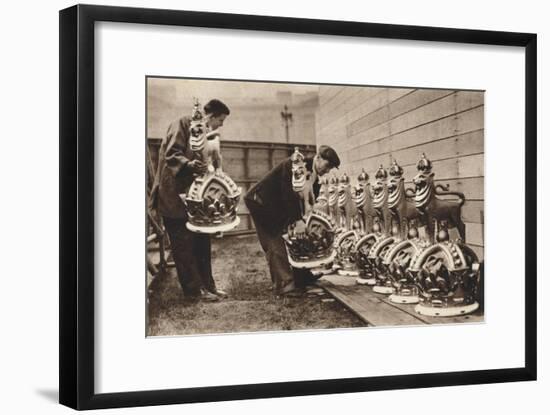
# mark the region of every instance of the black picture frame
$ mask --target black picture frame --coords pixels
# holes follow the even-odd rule
[[[537,315],[536,280],[537,248],[536,197],[537,71],[537,34],[337,21],[167,10],[83,5],[78,5],[60,11],[60,274],[59,402],[77,410],[276,397],[339,393],[537,380]],[[223,386],[97,394],[94,389],[94,176],[94,23],[103,21],[113,22],[316,34],[509,46],[521,47],[525,49],[525,264],[525,366],[500,369],[421,374]]]

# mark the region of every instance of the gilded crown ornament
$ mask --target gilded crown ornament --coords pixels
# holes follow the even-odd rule
[[[403,174],[404,171],[402,167],[398,164],[396,160],[394,160],[389,170],[389,175],[397,178],[401,178]]]
[[[195,98],[191,117],[190,134],[190,144],[191,150],[195,153],[195,157],[202,160],[203,156],[202,151],[204,150],[206,142],[206,138],[205,134],[207,130],[203,114],[201,110],[199,101]]]
[[[394,290],[389,277],[387,268],[384,264],[385,255],[394,243],[398,241],[395,234],[389,231],[391,224],[388,208],[389,191],[387,182],[388,178],[388,172],[381,164],[375,174],[375,182],[373,186],[373,222],[372,233],[361,239],[357,245],[358,259],[364,271],[365,276],[360,277],[359,283],[365,283],[369,285],[374,285],[373,291],[384,294],[392,294]]]
[[[401,297],[411,293],[411,302],[418,301],[412,296],[415,291],[404,287],[403,274],[408,266],[407,258],[411,256],[408,252],[410,244],[401,244],[408,236],[408,224],[417,218],[418,213],[413,202],[408,200],[405,189],[402,167],[394,160],[388,171],[389,174],[384,174],[379,168],[379,187],[383,187],[383,180],[386,179],[386,197],[381,210],[386,213],[385,218],[385,235],[374,244],[369,252],[368,259],[376,282],[373,288],[375,292],[383,294],[391,294],[390,298],[397,299],[403,302]],[[410,249],[415,249],[414,241]],[[395,290],[400,290],[399,295]]]
[[[385,179],[387,175],[381,164],[375,175],[375,182],[372,188],[368,182],[368,175],[363,171],[358,178],[358,185],[355,192],[363,193],[365,198],[365,204],[358,208],[358,213],[364,217],[365,225],[365,234],[359,236],[355,246],[356,259],[356,263],[359,273],[356,282],[361,285],[368,285],[372,286],[376,284],[374,262],[370,256],[371,250],[376,243],[385,237],[385,222],[387,218],[384,214],[387,197]],[[356,205],[360,205],[360,198],[357,198]],[[364,191],[360,191],[361,187],[364,187]]]
[[[479,297],[482,266],[475,253],[465,242],[464,225],[461,220],[461,207],[465,200],[464,195],[434,182],[433,164],[423,153],[417,165],[418,174],[413,179],[414,189],[405,189],[404,170],[395,159],[387,170],[381,165],[374,174],[374,183],[369,184],[369,175],[363,170],[357,177],[356,185],[352,186],[349,176],[322,178],[319,196],[310,214],[306,215],[307,229],[305,234],[295,235],[291,227],[285,238],[290,262],[293,266],[304,267],[321,266],[314,272],[325,273],[330,271],[329,263],[333,260],[335,269],[342,275],[357,275],[356,282],[363,285],[371,285],[374,292],[388,295],[391,302],[401,304],[416,304],[415,311],[420,314],[436,317],[464,315],[479,309]],[[301,193],[308,187],[307,174],[301,174],[303,158],[297,153],[294,158],[293,189]],[[459,201],[451,200],[454,195]]]
[[[408,226],[407,239],[402,238],[387,251],[381,267],[392,282],[395,293],[390,297],[390,301],[398,303],[418,303],[415,309],[417,313],[433,317],[456,316],[471,313],[479,308],[478,301],[482,267],[475,253],[465,242],[465,227],[461,218],[461,208],[465,201],[463,193],[449,191],[447,187],[435,184],[431,161],[423,154],[417,165],[418,173],[413,180],[415,186],[414,201],[407,201],[406,192],[401,202],[390,208],[391,215],[397,215],[398,220],[407,220]],[[425,237],[420,238],[417,226],[427,227]],[[459,235],[454,240],[451,236],[453,229]],[[450,200],[449,196],[457,197],[458,201]],[[439,195],[445,195],[446,199],[439,199]]]
[[[374,232],[361,236],[358,240],[355,246],[356,259],[356,263],[359,275],[355,282],[361,285],[365,285],[374,286],[376,283],[376,279],[374,276],[373,264],[369,257],[370,251],[375,243],[382,238],[382,234],[378,232]]]
[[[322,182],[319,196],[315,202],[312,199],[312,189],[311,176],[307,171],[304,157],[297,147],[291,157],[292,167],[292,187],[298,196],[305,224],[305,231],[301,233],[296,231],[296,224],[291,224],[283,237],[286,246],[289,263],[294,267],[311,269],[325,267],[333,261],[336,254],[333,247],[335,234],[332,218],[329,213],[328,200],[328,182]]]
[[[346,231],[352,228],[351,224],[352,216],[352,205],[350,180],[348,175],[345,172],[338,181],[338,197],[337,201],[338,211],[338,219],[339,217],[338,225],[341,231]]]
[[[194,158],[207,162],[207,172],[196,176],[187,193],[180,196],[186,207],[188,217],[187,228],[193,232],[210,234],[228,231],[237,227],[240,222],[237,211],[241,190],[229,176],[222,171],[219,144],[219,132],[209,130],[200,107],[199,100],[195,100],[190,122],[190,143],[191,149],[194,153]],[[216,161],[216,168],[213,166]]]
[[[375,279],[375,284],[373,287],[373,291],[381,294],[393,294],[395,290],[393,286],[388,265],[387,255],[395,244],[399,241],[397,237],[393,235],[387,235],[379,239],[375,242],[369,252],[368,259],[372,270],[373,276]]]
[[[387,179],[388,174],[386,170],[381,163],[375,174],[375,179],[378,181],[382,181]]]
[[[356,244],[359,238],[358,233],[354,230],[347,230],[338,234],[335,242],[336,256],[334,269],[337,269],[338,275],[349,276],[359,276],[359,271],[356,262],[357,258],[356,251]]]
[[[314,206],[312,210],[318,214],[323,213],[326,218],[330,219],[331,225],[334,230],[334,222],[330,215],[330,211],[328,201],[328,194],[329,180],[327,176],[323,176],[319,178],[320,188],[318,197]],[[332,260],[335,253],[333,249],[333,254],[329,255],[330,262],[327,261],[326,263],[320,266],[311,269],[312,274],[317,276],[324,275],[332,273]]]
[[[428,174],[431,173],[432,167],[432,163],[426,156],[423,152],[421,158],[417,164],[417,170]]]
[[[466,200],[464,194],[460,192],[449,191],[447,187],[435,184],[434,179],[435,174],[432,171],[432,165],[424,153],[417,165],[418,174],[412,179],[415,186],[414,202],[420,219],[426,227],[429,240],[436,243],[436,236],[435,227],[441,225],[441,221],[446,221],[449,230],[457,232],[461,240],[465,242],[465,225],[461,217],[461,209]],[[448,196],[454,196],[459,200],[450,200]],[[444,199],[437,196],[446,196]]]
[[[290,226],[287,233],[283,237],[286,246],[289,263],[296,268],[304,268],[311,269],[325,266],[333,262],[336,253],[333,247],[335,233],[330,217],[322,211],[312,210],[307,216],[305,220],[305,231],[302,235],[297,233],[293,225]]]
[[[389,178],[387,183],[388,197],[388,206],[390,209],[395,208],[403,201],[406,196],[404,186],[404,178],[402,177],[403,171],[402,167],[398,165],[395,159],[389,171]]]
[[[454,242],[447,240],[429,246],[420,251],[412,258],[409,271],[415,279],[419,292],[420,303],[414,308],[416,312],[423,315],[438,317],[443,317],[464,315],[476,311],[479,307],[478,299],[479,293],[481,265],[474,251],[460,241]]]
[[[465,242],[463,225],[461,219],[461,207],[465,199],[463,194],[459,192],[452,192],[440,186],[434,186],[433,180],[426,180],[425,171],[430,171],[430,177],[434,177],[430,170],[422,169],[420,174],[415,177],[415,181],[421,192],[426,195],[425,188],[430,188],[431,197],[424,200],[418,210],[427,217],[434,230],[428,230],[430,243],[412,258],[409,272],[414,279],[419,291],[419,303],[414,310],[420,314],[437,317],[465,315],[473,312],[479,308],[478,300],[481,275],[481,265],[475,253]],[[459,197],[460,201],[442,200],[435,195],[453,195]],[[459,237],[453,240],[451,236],[450,227],[458,229]]]
[[[388,201],[388,213],[390,236],[384,241],[386,252],[373,259],[378,279],[374,291],[392,294],[389,298],[391,302],[413,304],[418,302],[417,288],[407,272],[412,256],[423,246],[423,242],[418,239],[417,221],[418,212],[413,201],[408,199],[406,193],[402,167],[394,160],[389,170],[389,176],[387,181]]]
[[[369,179],[369,175],[365,172],[364,167],[361,172],[358,176],[357,180],[359,185],[364,185],[368,184]]]
[[[356,214],[355,219],[357,223],[357,230],[360,235],[366,235],[370,229],[370,211],[371,205],[370,190],[370,186],[368,182],[369,178],[368,174],[364,170],[358,175],[357,184],[352,190],[352,199],[356,208]]]
[[[332,219],[336,224],[338,216],[338,180],[335,176],[331,176],[331,177],[328,181],[327,192],[328,190],[328,195],[329,213]]]
[[[305,157],[299,151],[298,147],[295,147],[295,150],[291,157],[291,161],[292,163],[291,167],[292,173],[292,185],[294,192],[298,193],[303,191],[305,187],[306,183],[307,175],[307,171],[305,163]]]
[[[335,267],[340,275],[353,276],[357,276],[359,273],[356,266],[356,262],[355,245],[359,236],[356,230],[353,226],[353,221],[356,215],[355,210],[355,205],[352,198],[350,177],[345,173],[338,179],[338,220],[340,233],[338,235],[335,242],[336,256]]]
[[[390,233],[401,239],[407,238],[408,228],[409,222],[418,217],[418,212],[413,201],[408,200],[405,188],[405,180],[402,176],[403,170],[394,159],[393,164],[389,171],[389,177],[387,182],[388,200],[389,226]]]
[[[379,212],[379,216],[381,215],[381,211],[384,209],[387,202],[387,197],[386,180],[388,175],[386,171],[381,164],[375,175],[375,182],[373,186],[373,205]]]
[[[384,264],[387,268],[387,273],[392,283],[394,289],[394,293],[390,295],[389,300],[394,303],[403,304],[415,304],[419,302],[419,292],[414,274],[409,271],[412,261],[423,249],[429,246],[429,242],[416,238],[402,240],[391,247],[385,257]]]

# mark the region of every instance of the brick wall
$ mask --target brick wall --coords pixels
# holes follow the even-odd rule
[[[466,225],[466,241],[483,259],[484,148],[484,92],[427,89],[326,86],[321,86],[319,94],[320,105],[316,119],[317,145],[328,144],[335,148],[341,157],[342,165],[339,174],[347,172],[354,180],[363,167],[371,177],[381,163],[386,169],[394,159],[404,168],[406,183],[411,188],[411,181],[416,173],[416,165],[423,151],[432,162],[436,182],[450,185],[450,190],[463,192],[467,199],[462,211],[462,217]]]

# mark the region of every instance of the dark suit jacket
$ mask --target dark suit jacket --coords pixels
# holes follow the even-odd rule
[[[248,191],[245,197],[245,201],[255,221],[261,221],[263,226],[268,229],[273,233],[282,233],[287,226],[301,218],[302,214],[298,195],[292,190],[292,163],[289,157],[275,167]],[[317,181],[313,185],[314,196],[317,197],[319,192],[319,185]],[[312,159],[306,159],[306,166],[309,171],[312,171]]]
[[[186,218],[187,214],[185,206],[178,194],[187,192],[194,179],[192,172],[187,169],[187,163],[193,159],[193,153],[190,148],[189,138],[190,118],[185,116],[170,124],[168,128],[166,136],[163,140],[159,152],[159,161],[151,194],[150,203],[150,207],[158,209],[159,213],[163,216],[174,218]]]

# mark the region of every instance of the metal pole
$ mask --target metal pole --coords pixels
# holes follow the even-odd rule
[[[280,113],[282,118],[285,125],[285,133],[286,143],[288,144],[290,140],[289,135],[289,125],[292,121],[292,117],[293,115],[292,113],[288,111],[288,107],[289,106],[285,105],[282,112]]]

